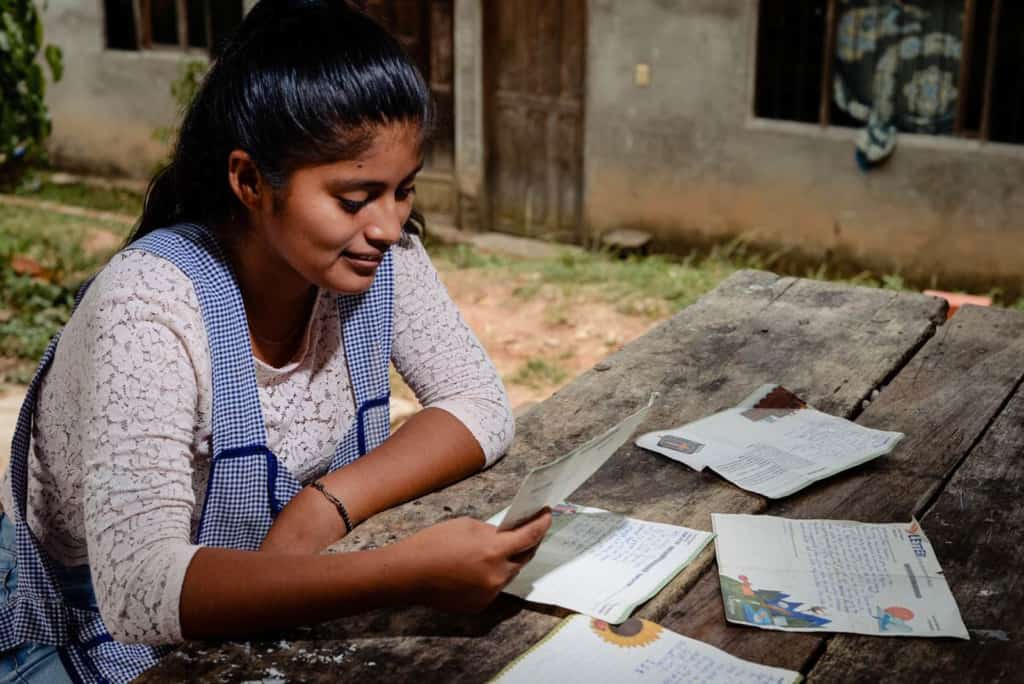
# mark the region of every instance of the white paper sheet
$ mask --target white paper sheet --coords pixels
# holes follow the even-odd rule
[[[503,591],[529,601],[559,606],[616,624],[626,620],[638,606],[652,597],[696,557],[712,538],[711,533],[672,525],[637,520],[596,508],[565,504],[553,507],[553,524],[531,561]],[[496,525],[502,512],[490,520]]]
[[[658,394],[654,394],[645,406],[605,432],[549,464],[534,469],[526,476],[500,525],[501,530],[511,529],[518,526],[546,507],[554,506],[564,501],[611,457],[630,437],[644,420]]]
[[[781,498],[794,493],[815,482],[890,452],[905,435],[901,433],[869,429],[847,420],[816,411],[779,385],[764,385],[736,407],[680,427],[646,433],[636,440],[637,446],[659,453],[698,470],[708,467],[743,489],[771,498]]]
[[[918,523],[873,524],[843,521],[789,519],[767,516],[713,514],[717,558],[726,616],[730,622],[776,630],[842,632],[887,636],[947,636],[968,639],[968,633],[930,543]]]
[[[500,684],[591,684],[604,683],[681,684],[695,682],[706,684],[790,684],[803,680],[798,672],[760,665],[734,657],[719,649],[668,630],[654,623],[634,618],[619,626],[612,626],[602,621],[575,614],[566,619],[542,641],[514,661],[491,681]]]

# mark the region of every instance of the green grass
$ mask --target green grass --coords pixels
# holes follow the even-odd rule
[[[664,316],[690,304],[738,269],[752,266],[735,255],[714,253],[703,258],[691,257],[683,259],[660,255],[622,259],[604,253],[567,251],[553,259],[517,259],[483,254],[466,245],[431,247],[431,254],[440,269],[478,269],[492,272],[494,278],[516,283],[512,293],[522,299],[530,299],[552,289],[564,297],[594,297],[601,301],[612,304],[623,313],[653,317]],[[565,318],[564,303],[555,302],[552,306],[563,308],[551,312],[549,323],[556,323]]]
[[[569,373],[557,361],[540,358],[532,358],[523,364],[508,380],[509,382],[537,389],[547,386],[559,385],[569,378]]]
[[[428,237],[428,247],[433,261],[440,267],[446,267],[457,270],[507,268],[514,264],[516,260],[498,255],[483,253],[471,246],[463,244],[449,245],[431,242]]]
[[[105,253],[88,254],[81,247],[89,233],[101,228],[122,236],[128,227],[118,224],[94,222],[66,216],[49,211],[0,205],[0,356],[20,360],[3,373],[1,380],[23,382],[27,380],[35,363],[45,350],[49,340],[65,323],[70,314],[76,292],[84,280],[101,266],[109,255]],[[14,259],[33,262],[42,272],[34,275],[15,271],[12,263]]]
[[[143,196],[136,192],[118,188],[102,188],[80,183],[68,184],[56,184],[49,182],[45,173],[41,178],[41,183],[28,183],[14,193],[21,196],[104,211],[120,213],[135,216],[141,212]]]
[[[120,236],[127,236],[130,226],[114,221],[103,221],[69,216],[44,209],[11,206],[0,204],[0,232],[10,238],[24,238],[30,242],[34,239],[42,240],[47,246],[41,245],[36,252],[40,254],[56,250],[56,255],[74,251],[90,232],[98,230],[106,230]]]

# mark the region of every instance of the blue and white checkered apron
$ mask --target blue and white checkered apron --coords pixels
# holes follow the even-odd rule
[[[213,236],[201,226],[183,224],[152,232],[127,248],[145,250],[171,261],[191,279],[199,301],[210,346],[213,392],[213,457],[196,543],[206,546],[252,550],[258,548],[279,511],[302,487],[266,446],[265,425],[259,401],[247,322],[242,299],[230,267]],[[123,644],[111,638],[98,611],[76,608],[65,603],[51,561],[26,523],[29,443],[38,388],[54,357],[60,334],[51,341],[22,405],[12,445],[10,469],[13,495],[17,509],[16,528],[19,581],[16,591],[0,609],[0,652],[30,641],[59,647],[60,658],[71,677],[87,682],[128,682],[156,663],[171,648]],[[329,467],[332,471],[354,461],[386,440],[390,430],[388,366],[391,354],[393,306],[393,265],[390,251],[382,261],[372,287],[364,294],[338,297],[339,319],[357,410],[357,419],[340,441]]]

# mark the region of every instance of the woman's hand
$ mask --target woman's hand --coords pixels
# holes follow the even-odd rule
[[[486,607],[530,559],[552,523],[551,513],[546,511],[516,529],[505,531],[467,517],[441,523],[392,545],[366,551],[319,555],[284,555],[269,551],[253,552],[203,547],[195,553],[185,576],[181,597],[181,631],[187,639],[224,638],[312,623],[377,608],[423,604],[454,612],[478,611]]]
[[[501,531],[489,524],[469,518],[459,518],[435,525],[389,547],[397,567],[410,573],[411,602],[430,606],[450,612],[477,612],[487,607],[530,560],[550,527],[552,521],[551,512],[546,510],[513,530]]]

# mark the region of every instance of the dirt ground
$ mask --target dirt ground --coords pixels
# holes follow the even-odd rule
[[[474,270],[447,270],[441,265],[441,277],[468,324],[480,339],[504,380],[513,406],[517,411],[543,399],[606,356],[647,331],[659,322],[645,316],[627,315],[616,310],[614,305],[592,296],[566,294],[557,287],[544,287],[531,297],[523,298],[514,292],[530,279],[525,273],[509,276],[505,282],[495,282],[494,272]],[[532,362],[543,361],[543,367],[560,371],[553,373],[532,373],[523,378],[522,368]]]

